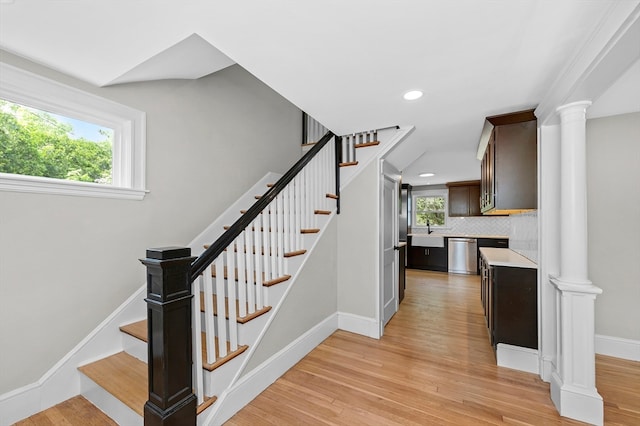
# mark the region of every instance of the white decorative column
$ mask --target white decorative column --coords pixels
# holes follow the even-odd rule
[[[551,397],[561,415],[597,425],[603,424],[603,402],[595,387],[594,311],[595,297],[603,291],[588,280],[586,176],[586,109],[591,105],[591,101],[580,101],[561,106],[556,110],[560,117],[560,195],[560,275],[549,277],[557,291],[556,300],[556,311],[558,320],[557,339],[557,368],[551,375]]]

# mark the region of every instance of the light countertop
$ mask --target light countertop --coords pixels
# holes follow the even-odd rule
[[[407,236],[440,236],[448,238],[478,238],[501,239],[507,239],[510,237],[506,235],[488,235],[480,234],[482,235],[472,234],[464,234],[442,233],[438,233],[434,232],[430,234],[425,233],[412,233]]]
[[[510,249],[500,248],[481,247],[479,250],[484,259],[487,261],[490,266],[504,266],[537,269],[537,264],[523,256]]]

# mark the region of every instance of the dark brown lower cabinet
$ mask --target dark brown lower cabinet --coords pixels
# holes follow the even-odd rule
[[[500,266],[489,266],[483,258],[481,276],[481,298],[487,322],[491,344],[495,348],[499,342],[533,349],[538,349],[537,292],[537,269]]]

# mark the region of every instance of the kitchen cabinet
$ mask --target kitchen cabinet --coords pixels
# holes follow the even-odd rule
[[[502,343],[534,349],[538,349],[537,298],[537,269],[533,268],[491,265],[484,255],[481,259],[481,299],[491,344],[495,349],[498,343]]]
[[[464,182],[459,182],[447,183],[448,191],[449,195],[448,199],[449,211],[449,216],[454,217],[481,216],[480,205],[480,181],[466,181]]]
[[[446,237],[444,247],[431,247],[411,246],[411,237],[409,237],[409,244],[407,254],[407,267],[414,269],[420,269],[447,272],[448,268],[448,257],[447,241]]]
[[[484,247],[503,248],[509,248],[509,238],[478,238],[477,241],[478,274],[481,274],[481,256],[480,249]]]
[[[403,301],[406,285],[406,248],[407,248],[406,244],[401,243],[398,248],[399,256],[398,255],[399,262],[399,266],[398,291],[399,303]]]
[[[536,209],[537,205],[537,123],[533,110],[529,110],[516,113],[487,117],[488,125],[493,127],[486,145],[482,159],[481,168],[481,189],[480,206],[482,214],[507,214]]]

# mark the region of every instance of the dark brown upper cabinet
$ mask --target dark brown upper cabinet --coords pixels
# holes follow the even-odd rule
[[[463,182],[455,182],[447,183],[449,198],[448,196],[449,216],[452,217],[481,216],[480,205],[480,181],[465,181]]]
[[[480,209],[483,214],[502,215],[537,209],[537,122],[533,109],[509,114],[487,117],[484,130],[489,129],[486,147],[482,153],[481,174],[481,186]]]

